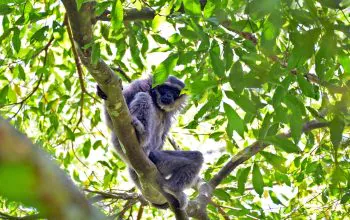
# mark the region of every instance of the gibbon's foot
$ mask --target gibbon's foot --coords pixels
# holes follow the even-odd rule
[[[184,210],[187,206],[188,204],[188,200],[186,195],[183,191],[179,191],[175,192],[168,190],[165,188],[164,190],[168,193],[175,197],[177,199],[179,208],[178,206],[177,208]]]
[[[105,100],[107,100],[107,96],[101,89],[97,84],[97,95],[101,98]]]
[[[159,209],[168,209],[169,208],[169,204],[168,203],[160,204],[151,203],[153,206]]]
[[[137,137],[139,141],[141,146],[143,146],[143,144],[145,141],[145,135],[146,137],[145,132],[146,134],[145,128],[141,121],[134,117],[132,117],[132,119],[131,123],[135,129]]]

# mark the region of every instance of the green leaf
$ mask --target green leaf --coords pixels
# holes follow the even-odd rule
[[[347,175],[339,166],[335,166],[335,167],[332,173],[331,178],[331,183],[334,185],[336,185],[342,182],[344,183],[348,181],[347,176]]]
[[[330,124],[330,136],[332,143],[334,147],[338,147],[342,139],[342,134],[344,130],[345,124],[341,117],[339,115],[335,115],[333,119]]]
[[[227,71],[231,68],[233,61],[233,53],[232,48],[229,42],[225,42],[224,45],[224,56],[225,66],[225,70]]]
[[[320,35],[320,30],[318,29],[314,29],[304,32],[298,32],[292,33],[291,38],[292,41],[294,45],[294,47],[289,58],[288,63],[288,68],[292,69],[293,68],[302,66],[313,54],[314,53],[315,45]]]
[[[280,13],[272,13],[269,17],[264,23],[263,28],[261,42],[260,40],[262,51],[268,55],[272,55],[276,53],[276,51],[278,51],[276,43],[276,38],[279,36],[282,24],[283,24],[282,21]]]
[[[23,80],[24,82],[26,79],[26,75],[24,70],[22,66],[23,65],[17,65],[16,68],[18,72],[18,75],[19,79]]]
[[[99,163],[104,166],[109,168],[109,169],[113,170],[113,168],[107,163],[109,162],[99,160],[98,163]]]
[[[201,80],[197,80],[190,85],[190,90],[193,96],[194,95],[202,95],[204,91],[214,88],[218,86],[218,82],[214,80],[209,81]]]
[[[245,12],[251,16],[252,16],[253,19],[260,19],[269,14],[273,12],[277,12],[276,10],[281,7],[280,0],[253,0],[248,2],[247,4]]]
[[[273,203],[278,204],[283,204],[281,202],[273,191],[270,190],[269,193],[270,197],[273,202]]]
[[[111,22],[113,30],[115,31],[119,30],[122,25],[124,16],[123,7],[121,0],[115,0],[112,6],[111,18]]]
[[[305,106],[303,102],[298,99],[295,95],[287,93],[285,96],[284,102],[285,102],[288,107],[288,108],[292,110],[292,112],[295,112],[298,111],[293,109],[298,109],[298,110],[301,115],[305,115],[306,113]]]
[[[201,7],[199,1],[193,0],[183,0],[183,2],[185,9],[186,13],[194,15],[200,15],[201,13]]]
[[[102,142],[101,140],[98,140],[93,144],[92,148],[95,150],[99,147],[103,147]]]
[[[101,53],[100,48],[100,43],[94,43],[92,46],[92,51],[91,58],[92,64],[96,65],[98,62],[100,58]]]
[[[245,190],[245,185],[247,181],[248,175],[250,171],[251,168],[249,167],[244,168],[240,169],[241,172],[237,172],[239,173],[237,185],[238,185],[238,191],[242,196]]]
[[[17,96],[15,91],[10,87],[9,87],[7,96],[10,102],[12,103],[16,103],[17,101]]]
[[[229,104],[225,103],[224,104],[224,108],[226,115],[228,119],[228,123],[227,128],[226,130],[229,137],[232,137],[233,133],[233,129],[234,130],[243,138],[244,138],[245,125],[244,122],[239,116],[236,112]]]
[[[191,27],[187,26],[183,28],[179,28],[179,29],[181,36],[182,36],[189,39],[190,40],[198,40],[199,37],[197,33],[191,29],[189,28]]]
[[[292,113],[289,118],[290,119],[289,122],[291,130],[291,135],[293,139],[296,144],[298,143],[302,134],[303,122],[302,116],[299,109],[298,108],[294,108],[290,110],[292,110]]]
[[[179,58],[178,54],[171,54],[162,62],[157,67],[154,72],[153,77],[153,86],[159,85],[160,84],[164,82],[173,71],[177,64],[177,62]]]
[[[79,175],[79,172],[78,171],[74,169],[73,172],[73,179],[78,182],[81,182]]]
[[[222,59],[221,61],[220,55],[221,57],[220,48],[217,42],[217,41],[213,41],[212,46],[209,53],[210,55],[211,64],[213,68],[215,74],[221,78],[225,76],[225,64]]]
[[[71,80],[69,78],[65,78],[67,79],[64,79],[64,84],[67,90],[70,91],[72,86]]]
[[[20,36],[20,30],[17,28],[16,27],[13,31],[12,44],[16,52],[20,52],[19,51],[21,47],[21,42],[19,34]]]
[[[265,138],[266,135],[271,125],[272,114],[268,113],[267,113],[264,118],[263,122],[259,131],[259,139],[261,139]]]
[[[350,58],[349,56],[345,54],[342,54],[338,56],[339,60],[339,62],[342,66],[344,68],[345,72],[348,72],[349,74],[350,70]]]
[[[345,8],[349,7],[350,5],[350,0],[342,0],[339,4],[340,7]]]
[[[346,192],[348,193],[345,193],[341,199],[341,203],[340,201],[341,204],[346,204],[350,199],[350,192]]]
[[[297,76],[297,80],[301,90],[302,90],[302,93],[306,96],[311,98],[315,98],[315,92],[313,88],[313,86],[309,81],[305,79],[305,77],[299,74]]]
[[[85,0],[75,0],[76,2],[78,12],[79,10],[80,12],[81,7]]]
[[[288,153],[299,153],[300,151],[299,147],[292,142],[285,138],[283,138],[275,136],[270,136],[272,137],[266,137],[264,140],[264,142],[266,142],[270,144],[272,144],[284,151]]]
[[[3,87],[0,92],[0,103],[6,103],[7,98],[8,100],[7,94],[8,96],[9,86],[10,85],[7,85]]]
[[[83,154],[86,159],[88,156],[89,156],[91,148],[91,142],[89,138],[87,141],[86,140],[83,146],[83,150],[82,148],[83,151]]]
[[[207,18],[211,17],[212,16],[214,12],[216,7],[215,0],[207,0],[203,11],[204,11],[204,17]]]
[[[243,78],[243,71],[241,63],[238,61],[234,63],[234,64],[231,68],[231,70],[229,76],[229,82],[232,89],[237,89],[239,94],[243,88],[242,82]]]
[[[238,95],[235,93],[231,91],[225,91],[225,95],[226,94],[228,98],[232,99],[234,102],[246,112],[249,113],[256,114],[257,108],[254,102],[251,101],[248,96],[244,94]]]
[[[12,8],[9,6],[5,4],[0,4],[0,15],[6,15],[11,13],[12,12]]]
[[[228,154],[223,154],[217,161],[215,164],[215,166],[219,166],[226,162],[230,157]]]
[[[271,164],[274,168],[278,170],[282,173],[285,173],[287,170],[284,164],[286,160],[286,159],[282,157],[268,152],[263,151],[259,153],[264,157],[265,157],[266,161],[267,162]]]
[[[230,194],[228,194],[225,190],[221,189],[215,189],[215,191],[213,193],[214,196],[218,198],[218,199],[223,201],[227,201],[231,200],[231,198]]]
[[[135,64],[141,69],[143,68],[143,63],[140,57],[140,51],[138,47],[138,42],[137,44],[136,36],[131,36],[129,37],[129,41],[131,56]]]
[[[152,37],[157,43],[164,44],[169,44],[169,43],[166,39],[161,36],[157,34],[153,34],[155,35],[152,35]]]
[[[152,29],[155,33],[156,32],[159,30],[160,25],[166,21],[166,16],[160,15],[157,14],[157,16],[156,14],[152,21]]]
[[[264,189],[264,184],[262,175],[259,167],[255,162],[253,166],[252,181],[254,190],[258,193],[261,198],[262,193],[263,195]]]
[[[47,40],[46,32],[50,29],[49,28],[48,26],[45,26],[43,27],[34,33],[30,39],[30,43],[33,43],[37,41],[40,42],[44,42],[42,41]]]
[[[300,23],[306,26],[310,26],[314,24],[315,22],[311,15],[308,11],[302,10],[296,9],[298,10],[290,10],[291,14],[295,20],[296,20]]]
[[[68,126],[64,125],[64,126],[66,133],[67,139],[74,141],[75,139],[75,134],[73,132]]]

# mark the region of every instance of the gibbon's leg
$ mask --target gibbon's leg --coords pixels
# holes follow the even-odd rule
[[[149,155],[150,160],[154,163],[161,174],[163,178],[161,184],[166,192],[176,197],[179,203],[179,207],[182,208],[186,207],[187,203],[187,199],[185,194],[183,192],[184,189],[189,187],[197,180],[200,169],[203,162],[203,158],[202,154],[198,151],[151,151]]]
[[[203,155],[198,151],[166,151],[152,150],[149,156],[150,160],[156,165],[159,171],[166,179],[170,179],[169,175],[173,175],[177,170],[189,167],[194,173],[198,173],[203,162]],[[189,181],[185,181],[185,183]]]
[[[152,99],[150,95],[144,92],[140,92],[135,95],[135,96],[132,102],[130,103],[129,110],[132,117],[132,124],[136,130],[137,136],[141,146],[144,148],[147,146],[150,141],[152,128],[153,128],[153,124],[155,112]]]

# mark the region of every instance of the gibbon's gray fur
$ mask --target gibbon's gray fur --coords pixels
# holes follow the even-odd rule
[[[167,80],[162,84],[152,88],[152,77],[145,79],[135,80],[123,90],[123,94],[132,117],[132,123],[141,146],[150,159],[156,166],[161,175],[159,183],[162,186],[163,194],[176,208],[185,208],[187,204],[187,198],[183,190],[191,186],[197,181],[199,172],[203,161],[203,155],[198,151],[164,151],[162,150],[166,136],[171,126],[173,117],[184,107],[186,99],[186,95],[180,93],[185,85],[182,81],[173,76],[169,76]],[[126,161],[123,157],[124,153],[116,135],[112,131],[112,142],[119,155]],[[141,188],[140,182],[136,173],[133,169],[129,168],[130,175],[137,187]],[[107,99],[106,94],[97,86],[97,94],[103,99]],[[106,122],[109,128],[112,128],[111,120],[105,107]],[[167,203],[165,204],[152,204],[162,209],[168,207]]]

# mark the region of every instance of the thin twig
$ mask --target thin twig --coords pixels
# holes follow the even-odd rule
[[[14,103],[12,103],[0,106],[0,108],[7,106],[16,105],[20,105],[19,109],[18,110],[15,114],[15,115],[10,118],[14,118],[19,112],[22,108],[24,104],[38,89],[43,78],[43,73],[41,73],[41,74],[38,81],[37,80],[37,84],[33,89],[25,98],[18,102]],[[47,52],[49,48],[54,40],[54,37],[52,37],[46,45],[36,54],[32,58],[36,57],[37,56],[43,51],[45,51],[45,55],[43,63],[43,66],[46,66],[47,54]]]
[[[85,163],[81,161],[79,157],[77,156],[74,148],[73,143],[71,143],[71,148],[73,153],[75,157],[85,168],[89,168]]]
[[[137,216],[137,220],[141,220],[142,218],[144,207],[144,205],[140,204],[140,205]]]
[[[214,206],[223,217],[225,220],[230,220],[229,216],[227,214],[221,207],[221,206],[214,202],[215,201],[210,200],[209,203]]]
[[[0,217],[1,219],[16,220],[35,220],[41,218],[43,218],[43,216],[39,214],[36,214],[25,216],[20,217],[8,215],[8,214],[0,212]]]

